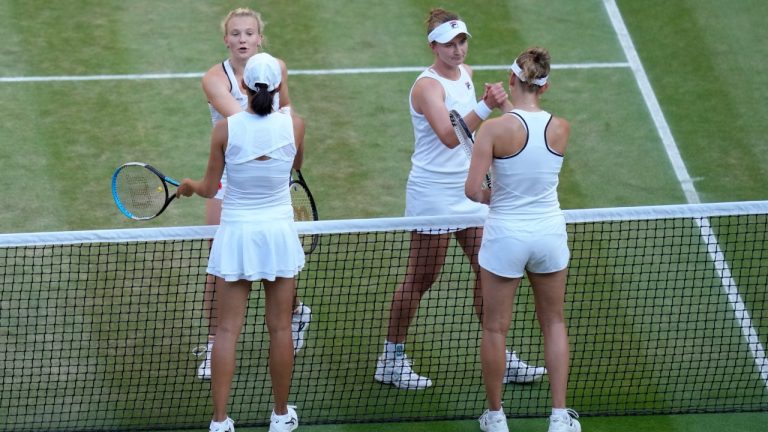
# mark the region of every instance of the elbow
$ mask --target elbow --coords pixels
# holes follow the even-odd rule
[[[206,187],[202,188],[197,192],[201,197],[209,199],[214,198],[218,191],[218,185],[214,186],[216,187]]]
[[[481,202],[482,198],[482,194],[477,192],[479,192],[480,191],[475,191],[474,189],[469,186],[465,187],[465,196],[472,201],[477,202]]]

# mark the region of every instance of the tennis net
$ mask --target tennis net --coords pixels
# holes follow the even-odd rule
[[[571,259],[565,305],[572,348],[568,404],[585,416],[768,410],[768,362],[764,351],[768,330],[768,201],[693,205],[642,207],[566,211]],[[208,338],[202,300],[208,249],[214,226],[1,235],[0,240],[0,370],[0,430],[103,430],[204,428],[210,420],[209,382],[196,379],[196,369],[202,358],[194,355]],[[422,301],[409,333],[406,351],[416,371],[434,380],[431,388],[418,391],[402,390],[375,382],[373,375],[385,336],[392,293],[404,277],[412,229],[438,233],[483,224],[479,218],[384,218],[297,223],[302,234],[320,234],[320,242],[298,279],[299,294],[313,312],[305,346],[296,357],[290,403],[297,406],[302,423],[338,423],[471,418],[479,415],[485,407],[478,352],[481,330],[473,311],[472,288],[475,278],[459,246],[451,244],[441,276]],[[252,291],[245,329],[240,341],[230,415],[241,426],[266,424],[271,408],[262,290]],[[525,280],[518,293],[508,345],[530,364],[543,365],[542,343],[530,288]],[[505,412],[518,417],[546,416],[551,406],[547,379],[532,384],[504,386]]]

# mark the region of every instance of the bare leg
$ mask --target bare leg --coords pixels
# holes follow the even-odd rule
[[[218,304],[221,314],[217,331],[217,339],[213,349],[212,358],[212,370],[211,389],[213,404],[213,421],[224,421],[227,417],[227,404],[236,365],[236,345],[242,329],[251,285],[250,281],[241,280],[236,282],[228,283],[219,293]]]
[[[404,343],[409,327],[418,308],[422,297],[429,289],[436,279],[445,260],[445,256],[450,239],[448,234],[429,235],[412,232],[410,250],[405,279],[398,287],[394,294],[391,304],[387,340],[393,343]]]
[[[482,323],[483,297],[481,286],[480,268],[478,260],[478,255],[482,241],[483,231],[481,227],[475,227],[456,232],[455,235],[458,242],[469,261],[472,269],[475,275],[475,282],[473,291],[475,312]]]
[[[521,280],[520,278],[511,279],[502,277],[481,269],[480,275],[482,280],[483,294],[483,303],[482,336],[480,353],[483,377],[489,409],[493,411],[501,410],[503,380],[506,370],[506,337],[510,327],[516,292]]]
[[[208,322],[208,338],[209,342],[213,342],[215,338],[218,317],[215,293],[221,289],[224,285],[224,281],[220,278],[209,275],[207,275],[204,293],[204,315]],[[218,225],[220,222],[222,200],[214,198],[205,201],[205,223],[208,225]]]
[[[567,331],[564,316],[564,305],[567,269],[553,273],[545,274],[527,273],[533,289],[537,316],[543,333],[546,365],[548,371],[552,396],[553,408],[566,408],[566,397],[569,368],[569,345]]]
[[[293,344],[291,336],[291,325],[292,305],[295,289],[295,280],[291,278],[277,278],[274,282],[262,281],[265,288],[265,318],[270,337],[269,366],[275,405],[274,412],[278,415],[284,415],[288,413],[288,399],[292,374],[294,357]]]

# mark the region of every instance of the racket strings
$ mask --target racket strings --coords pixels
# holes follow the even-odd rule
[[[127,166],[122,169],[118,175],[116,182],[118,198],[125,209],[138,217],[151,217],[164,207],[167,197],[166,187],[159,177],[147,169],[139,166]]]

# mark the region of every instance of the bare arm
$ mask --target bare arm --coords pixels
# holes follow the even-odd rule
[[[443,88],[438,81],[430,78],[423,78],[418,80],[414,86],[412,94],[412,102],[414,109],[424,115],[433,130],[443,144],[450,148],[455,148],[459,143],[449,119],[448,111],[445,105],[445,96]]]
[[[187,178],[183,179],[176,193],[178,197],[185,196],[187,197],[196,194],[205,198],[212,198],[218,190],[218,186],[221,179],[224,168],[224,151],[226,147],[228,132],[228,127],[227,120],[223,119],[214,126],[211,138],[210,154],[208,164],[203,179],[198,181]]]
[[[469,171],[465,185],[465,194],[470,200],[482,203],[489,204],[491,191],[482,187],[486,175],[492,163],[493,147],[495,137],[498,132],[498,128],[496,123],[498,119],[493,119],[488,121],[478,130],[472,154]]]
[[[283,108],[291,105],[291,103],[288,86],[288,74],[287,67],[283,60],[277,59],[280,65],[281,69],[281,82],[279,92],[279,108]]]
[[[294,138],[297,151],[293,164],[293,169],[297,170],[301,169],[303,162],[303,152],[304,148],[303,144],[304,128],[303,120],[297,116],[292,115],[294,134]]]
[[[240,104],[235,99],[230,92],[230,83],[221,65],[222,64],[216,64],[202,78],[202,87],[208,101],[222,116],[227,117],[242,111]]]

